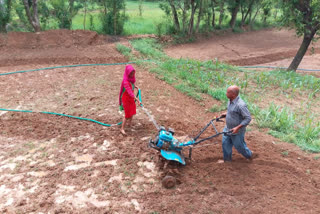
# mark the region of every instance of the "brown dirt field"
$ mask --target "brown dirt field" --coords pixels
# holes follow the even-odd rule
[[[260,156],[251,162],[247,161],[236,152],[231,164],[217,163],[222,157],[221,137],[194,148],[192,162],[183,167],[179,167],[178,179],[182,182],[173,189],[164,189],[161,185],[162,171],[159,166],[157,153],[146,146],[148,141],[157,131],[139,107],[132,127],[127,129],[128,136],[119,136],[119,127],[105,127],[91,122],[45,114],[29,113],[0,112],[0,213],[247,213],[319,213],[320,179],[319,159],[302,151],[296,146],[282,142],[250,126],[246,136],[248,146]],[[115,123],[120,121],[122,117],[118,112],[118,93],[124,69],[124,65],[68,68],[0,76],[0,107],[5,108],[55,112],[90,118],[107,123]],[[0,37],[0,73],[60,65],[92,63],[109,63],[128,61],[116,51],[114,41],[105,37],[100,37],[89,31],[66,31],[62,30],[37,34],[15,33]],[[142,67],[135,66],[137,71],[137,84],[142,90],[143,103],[161,125],[174,128],[177,136],[183,138],[197,131],[207,123],[214,115],[206,110],[216,101],[208,99],[201,104],[179,92],[159,79]],[[218,130],[222,129],[224,124],[218,124]],[[221,57],[230,54],[221,52]]]
[[[277,66],[279,65],[288,66],[295,55],[302,41],[302,38],[298,38],[293,31],[272,29],[266,29],[264,30],[247,32],[239,34],[230,34],[230,32],[223,32],[213,35],[208,38],[203,38],[198,40],[194,43],[176,45],[167,49],[166,52],[169,56],[176,58],[189,58],[201,60],[215,60],[216,58],[221,61],[238,66],[265,64]],[[305,57],[302,62],[301,67],[307,64],[309,69],[320,69],[319,63],[314,60],[308,60],[310,57]],[[320,54],[320,42],[317,42],[310,45],[309,50],[306,55],[316,54]],[[274,61],[278,61],[285,58],[287,63],[278,64],[278,63],[273,64]],[[312,47],[314,48],[314,52],[311,51]],[[309,64],[315,64],[312,66]]]

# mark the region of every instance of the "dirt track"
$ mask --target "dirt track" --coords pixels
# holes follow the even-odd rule
[[[252,162],[248,162],[235,152],[232,164],[217,164],[222,157],[220,138],[214,139],[210,146],[195,148],[193,154],[194,161],[185,167],[179,167],[181,183],[175,189],[169,190],[162,188],[160,183],[161,171],[157,166],[157,154],[147,148],[147,140],[157,132],[139,108],[133,127],[129,129],[127,137],[119,136],[118,127],[107,128],[94,123],[48,115],[25,113],[0,112],[0,213],[36,213],[40,212],[61,213],[256,213],[319,213],[320,179],[319,162],[293,145],[284,143],[251,127],[247,135],[247,143],[251,149],[261,155]],[[0,77],[0,107],[4,108],[59,112],[89,118],[108,123],[118,122],[122,118],[117,111],[117,97],[124,66],[98,66],[92,67],[69,68],[4,76]],[[46,41],[42,43],[21,42],[24,34],[9,35],[10,44],[17,44],[9,49],[2,37],[0,48],[0,73],[37,68],[55,65],[87,63],[110,63],[127,61],[115,49],[115,43],[104,37],[98,37],[89,32],[81,31],[77,33],[66,31],[56,31],[56,36],[48,46],[49,36],[28,34],[28,41]],[[213,115],[205,111],[216,101],[206,100],[202,105],[180,93],[142,68],[137,68],[137,85],[142,89],[144,105],[150,110],[160,124],[175,128],[177,137],[185,137],[200,129]],[[266,47],[260,47],[258,52],[248,50],[246,54],[251,57],[271,54],[275,52],[266,41],[272,40],[266,32],[262,32]],[[273,42],[278,46],[288,41],[287,45],[295,44],[296,40],[292,37],[280,36],[277,43]],[[227,60],[233,59],[229,52],[225,52],[220,51],[217,56],[231,56]],[[229,38],[229,44],[240,44],[239,40]],[[258,43],[250,42],[245,45],[253,48]],[[249,42],[250,33],[243,34]],[[86,42],[94,37],[94,43]],[[293,51],[282,47],[281,51]],[[222,130],[223,124],[219,124],[218,128]],[[253,32],[253,41],[257,32]],[[199,49],[199,55],[205,50]],[[207,53],[214,53],[212,48]]]

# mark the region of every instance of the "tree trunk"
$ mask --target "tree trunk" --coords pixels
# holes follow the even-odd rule
[[[68,19],[69,29],[73,28],[72,27],[72,19],[74,15],[73,16],[74,12],[74,1],[76,0],[69,0],[69,15]]]
[[[180,30],[180,26],[178,16],[177,11],[174,4],[173,0],[169,0],[169,3],[171,7],[173,15],[173,19],[176,32],[179,32]]]
[[[250,24],[248,25],[252,26],[253,22],[254,23],[257,16],[261,8],[261,6],[258,6],[258,7],[254,16],[250,21]]]
[[[224,2],[226,1],[221,1],[220,4],[220,10],[219,25],[218,25],[220,29],[221,27],[221,25],[224,18]]]
[[[184,4],[182,16],[182,25],[183,25],[182,27],[183,33],[186,33],[187,25],[187,13],[189,6],[189,0],[184,0]]]
[[[32,7],[33,11],[32,15],[31,13],[28,0],[23,0],[24,5],[27,17],[35,32],[37,32],[41,31],[40,24],[38,16],[37,0],[32,0]]]
[[[251,16],[251,11],[255,0],[251,0],[250,4],[249,5],[248,9],[245,15],[243,16],[241,24],[241,27],[244,25],[247,18],[250,13]]]
[[[104,13],[105,17],[107,14],[107,5],[106,1],[103,1]]]
[[[312,40],[316,32],[317,31],[313,31],[308,34],[305,33],[304,36],[302,43],[297,53],[287,70],[288,71],[296,71],[296,70],[301,62]]]
[[[87,0],[85,0],[84,3],[84,9],[85,7],[84,14],[84,19],[83,23],[84,27],[84,30],[86,30],[86,21],[87,7]]]
[[[189,25],[188,35],[191,35],[193,33],[194,19],[195,12],[197,8],[197,5],[195,4],[195,0],[191,0],[191,13]]]
[[[198,18],[196,26],[196,33],[200,32],[199,31],[199,28],[202,15],[203,9],[202,4],[203,0],[199,0],[200,2],[199,1],[200,6],[199,4],[199,9]]]
[[[233,30],[234,29],[236,21],[237,15],[239,10],[240,4],[240,0],[235,0],[235,6],[236,7],[232,8],[232,17],[230,21],[230,26]]]
[[[118,34],[117,33],[117,16],[116,18],[117,14],[117,2],[114,0],[113,3],[113,23],[114,27],[113,25],[114,31],[114,35]]]
[[[213,29],[215,26],[215,0],[212,0],[212,9],[211,7],[212,11],[212,23],[211,24]]]

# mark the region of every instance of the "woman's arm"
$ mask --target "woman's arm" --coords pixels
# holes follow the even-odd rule
[[[135,96],[132,89],[131,84],[127,81],[124,82],[124,87],[127,92],[128,93],[130,97],[135,98]]]

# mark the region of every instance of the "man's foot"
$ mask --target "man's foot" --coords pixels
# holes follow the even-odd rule
[[[259,157],[259,154],[257,153],[252,152],[252,154],[250,158],[247,159],[253,161],[251,160],[255,159]]]
[[[231,163],[231,160],[221,160],[221,159],[217,161],[218,164],[227,163]]]
[[[120,132],[122,135],[126,135],[126,132],[122,129],[121,128]]]
[[[224,160],[221,160],[221,159],[216,162],[220,164],[224,163]]]

